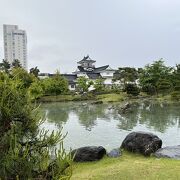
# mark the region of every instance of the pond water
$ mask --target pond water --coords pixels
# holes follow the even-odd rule
[[[145,101],[140,103],[133,103],[132,107],[130,111],[123,114],[119,111],[121,104],[106,104],[92,105],[91,102],[77,102],[55,103],[42,104],[41,109],[45,115],[46,120],[42,126],[43,127],[51,131],[61,129],[63,126],[63,134],[68,133],[64,141],[65,149],[76,148],[84,146],[93,145],[101,145],[108,150],[119,147],[126,136],[128,134],[133,131],[142,131],[151,132],[159,136],[163,141],[163,146],[176,145],[180,145],[180,103],[173,104],[163,103],[159,103],[151,101]]]

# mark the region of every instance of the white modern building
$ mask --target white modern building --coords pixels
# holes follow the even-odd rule
[[[4,41],[4,59],[8,61],[11,64],[15,59],[19,60],[23,68],[27,69],[27,38],[26,31],[24,30],[20,30],[17,25],[3,25]]]

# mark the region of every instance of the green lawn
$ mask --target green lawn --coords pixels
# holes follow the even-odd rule
[[[74,180],[82,180],[80,179],[89,180],[124,180],[128,179],[133,180],[150,180],[172,180],[176,180],[180,179],[180,161],[176,160],[168,159],[157,159],[153,157],[149,157],[147,158],[143,156],[134,154],[132,154],[125,152],[122,157],[116,158],[108,158],[106,157],[101,160],[96,162],[84,163],[74,163],[73,168],[73,174],[71,179]]]
[[[73,101],[90,100],[96,100],[94,101],[100,100],[104,102],[118,102],[124,100],[127,95],[125,95],[125,93],[118,94],[112,93],[109,94],[97,95],[95,95],[87,96],[87,99],[85,99],[79,95],[65,95],[49,96],[44,96],[39,99],[40,102],[60,102]]]
[[[99,95],[98,94],[96,98],[99,100],[102,100],[104,102],[119,102],[125,100],[126,96],[127,97],[126,93],[120,93],[118,94],[112,93],[108,94],[105,94]]]
[[[59,95],[55,96],[45,96],[41,97],[39,101],[42,102],[59,102],[72,101],[74,98],[74,96],[70,95]]]

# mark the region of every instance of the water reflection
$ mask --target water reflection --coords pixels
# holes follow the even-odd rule
[[[69,117],[69,114],[71,110],[66,104],[53,103],[51,104],[45,104],[42,106],[42,110],[45,115],[45,119],[46,118],[48,122],[53,123],[58,127],[61,128],[63,124],[65,124],[67,121]]]
[[[121,120],[119,121],[118,128],[121,129],[127,130],[131,130],[136,126],[140,125],[141,124],[146,125],[147,128],[154,128],[155,131],[158,131],[163,133],[168,127],[173,126],[177,124],[179,125],[180,111],[180,105],[178,104],[172,104],[153,102],[149,101],[145,102],[137,103],[132,104],[131,111],[124,114],[121,114]]]
[[[97,119],[99,119],[110,120],[110,116],[108,115],[106,111],[107,111],[107,107],[104,105],[91,105],[85,104],[87,105],[79,106],[79,107],[76,112],[75,112],[78,117],[79,121],[80,124],[86,128],[86,130],[91,131],[93,127],[97,125]]]
[[[154,128],[154,131],[165,132],[168,127],[177,125],[177,123],[180,128],[180,122],[179,124],[180,116],[180,104],[176,104],[160,103],[149,101],[143,101],[145,102],[131,104],[131,108],[129,112],[124,113],[120,113],[119,110],[121,108],[121,104],[116,104],[112,105],[110,104],[94,105],[86,103],[56,103],[46,104],[42,105],[42,110],[45,112],[48,122],[54,123],[59,128],[66,124],[69,119],[69,115],[73,113],[73,119],[77,120],[80,126],[84,127],[88,131],[90,131],[98,125],[98,121],[103,121],[110,122],[113,120],[117,121],[117,128],[121,130],[131,130],[135,127],[140,125],[144,125],[148,128]]]

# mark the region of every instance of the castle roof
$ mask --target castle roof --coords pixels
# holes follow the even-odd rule
[[[88,62],[95,63],[96,61],[91,59],[89,56],[90,55],[84,56],[84,58],[76,63],[81,64],[83,64],[81,63]]]
[[[77,75],[75,74],[62,74],[63,77],[67,79],[67,81],[71,84],[75,83],[76,78],[77,80]]]
[[[102,67],[95,68],[93,72],[98,73],[105,70],[110,66],[108,65],[104,65],[106,66],[100,66]]]
[[[87,75],[89,78],[90,79],[97,79],[102,78],[100,74],[101,73],[87,73]]]

